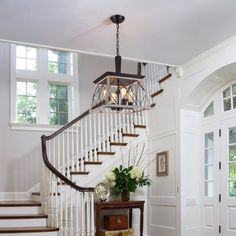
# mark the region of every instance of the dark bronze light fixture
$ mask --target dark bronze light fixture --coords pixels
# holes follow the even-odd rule
[[[125,17],[121,15],[114,15],[109,18],[116,26],[116,45],[115,68],[115,72],[106,72],[94,81],[95,87],[92,102],[92,109],[98,109],[102,110],[105,108],[110,108],[113,110],[131,109],[132,111],[136,111],[146,109],[150,106],[147,104],[149,104],[143,84],[143,80],[144,76],[140,74],[142,73],[139,67],[137,74],[122,73],[121,70],[122,59],[120,55],[120,48],[119,41],[120,43],[119,35],[119,31],[120,25],[125,19]]]

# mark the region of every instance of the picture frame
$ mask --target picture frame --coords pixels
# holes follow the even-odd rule
[[[168,176],[169,172],[169,162],[168,164],[169,160],[168,161],[169,157],[168,151],[162,151],[164,152],[160,152],[156,154],[157,158],[157,176]]]

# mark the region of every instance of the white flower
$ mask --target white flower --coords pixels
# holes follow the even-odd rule
[[[132,179],[136,179],[137,181],[141,178],[143,173],[140,169],[139,167],[135,166],[129,171],[131,172],[129,172]]]
[[[112,182],[116,180],[116,178],[115,174],[111,171],[109,171],[105,176],[105,177],[108,182]]]

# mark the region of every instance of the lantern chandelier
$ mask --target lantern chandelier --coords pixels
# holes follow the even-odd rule
[[[115,72],[106,72],[94,81],[95,85],[92,101],[92,105],[91,109],[98,109],[102,112],[105,108],[109,108],[113,110],[119,111],[123,109],[129,109],[132,111],[138,111],[146,109],[150,107],[145,90],[143,84],[143,80],[144,76],[141,73],[141,63],[138,64],[138,70],[137,74],[129,74],[121,72],[121,65],[122,59],[120,55],[120,35],[119,28],[120,30],[120,25],[125,19],[125,17],[121,15],[114,15],[109,18],[116,26],[116,45],[115,68]]]

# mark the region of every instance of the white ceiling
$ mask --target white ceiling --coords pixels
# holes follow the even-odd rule
[[[110,23],[108,19],[112,14],[123,14],[126,18],[125,22],[121,25],[121,55],[123,56],[180,65],[202,52],[210,48],[236,34],[236,0],[0,0],[0,38],[4,39],[34,43],[66,48],[106,54],[115,54],[115,26]]]

